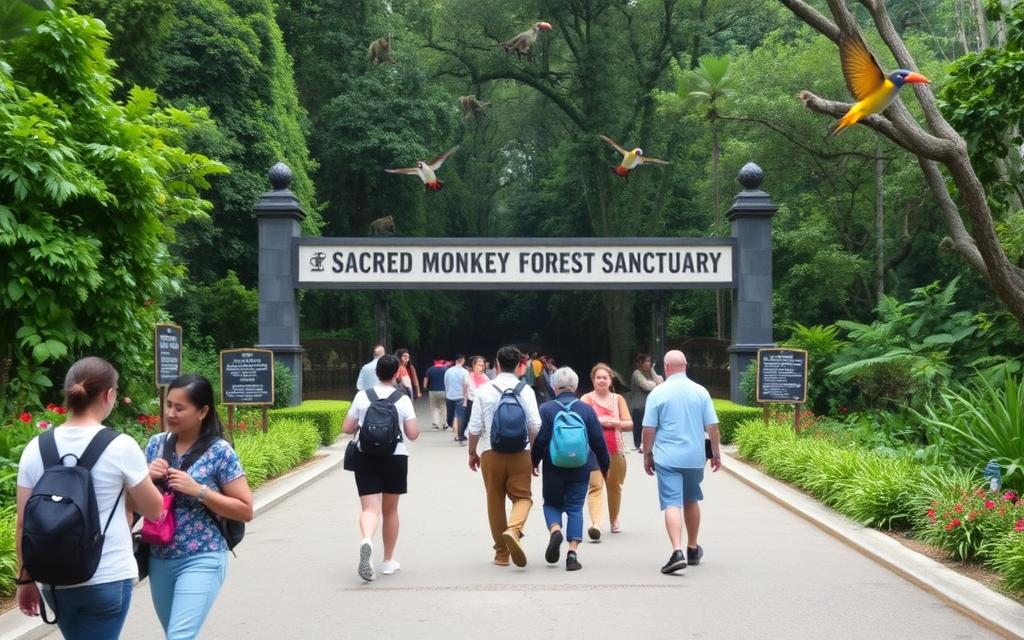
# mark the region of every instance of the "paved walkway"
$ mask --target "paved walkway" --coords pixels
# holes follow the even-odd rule
[[[545,564],[542,558],[547,538],[540,506],[540,478],[534,480],[535,501],[523,540],[530,560],[526,569],[493,567],[481,478],[467,469],[465,449],[454,445],[448,432],[427,432],[411,447],[410,492],[401,503],[402,531],[397,554],[403,570],[366,585],[356,576],[358,503],[352,474],[338,468],[260,517],[251,525],[201,637],[212,639],[362,638],[515,639],[570,636],[577,638],[851,638],[962,638],[975,640],[995,636],[927,593],[861,555],[722,472],[707,477],[701,540],[706,552],[703,563],[674,578],[658,573],[670,552],[657,504],[655,481],[642,472],[639,454],[631,453],[625,488],[621,534],[604,533],[601,543],[583,543],[580,554],[583,570],[573,573]],[[141,640],[162,638],[145,583],[137,589],[123,637]],[[379,532],[374,561],[380,562]]]

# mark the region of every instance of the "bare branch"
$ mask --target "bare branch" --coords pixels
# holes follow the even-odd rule
[[[825,16],[809,5],[800,0],[781,0],[781,3],[797,16],[804,22],[837,44],[840,38],[840,32],[838,27]]]

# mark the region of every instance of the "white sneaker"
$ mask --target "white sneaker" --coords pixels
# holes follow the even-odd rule
[[[381,564],[380,573],[384,575],[392,575],[400,570],[400,562],[393,560],[386,560]]]

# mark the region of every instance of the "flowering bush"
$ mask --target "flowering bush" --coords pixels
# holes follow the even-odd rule
[[[1004,494],[987,492],[984,488],[977,487],[971,489],[963,488],[957,496],[933,500],[924,511],[924,518],[918,518],[918,536],[921,540],[947,550],[954,558],[965,560],[977,558],[984,559],[991,556],[992,548],[990,543],[1001,534],[1011,531],[1016,521],[1024,517],[1024,509],[1017,506],[1016,495],[1009,491]]]

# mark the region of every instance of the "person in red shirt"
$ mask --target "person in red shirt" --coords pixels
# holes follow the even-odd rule
[[[592,541],[600,540],[603,509],[602,493],[607,486],[609,519],[612,533],[621,532],[619,517],[623,485],[627,467],[622,432],[634,429],[628,406],[623,396],[612,391],[612,380],[615,375],[610,366],[604,363],[598,363],[592,368],[591,377],[594,390],[582,396],[581,400],[594,408],[602,427],[610,459],[610,463],[606,481],[598,469],[591,472],[587,503],[591,522],[588,535]]]

